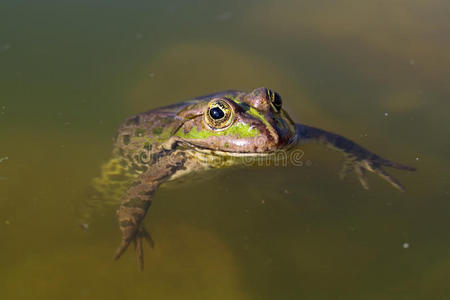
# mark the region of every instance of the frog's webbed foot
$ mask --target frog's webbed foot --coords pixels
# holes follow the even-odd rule
[[[387,160],[375,155],[371,155],[368,157],[363,158],[352,155],[348,155],[344,162],[340,175],[341,178],[345,177],[346,174],[353,169],[355,172],[360,182],[365,189],[369,189],[369,187],[366,175],[366,170],[373,172],[377,174],[396,188],[401,191],[405,191],[404,187],[394,178],[387,173],[381,166],[386,166],[402,170],[413,171],[417,170],[415,168],[404,165]]]
[[[122,254],[126,251],[131,242],[135,245],[136,257],[139,269],[142,271],[144,266],[143,243],[143,238],[147,241],[151,248],[154,248],[154,242],[150,234],[145,228],[141,226],[135,231],[123,239],[119,247],[116,252],[114,257],[116,260],[120,258]]]

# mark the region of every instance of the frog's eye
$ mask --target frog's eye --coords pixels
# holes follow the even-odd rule
[[[267,95],[269,99],[271,102],[271,104],[276,112],[278,112],[281,110],[282,106],[282,100],[280,95],[276,92],[274,92],[269,89],[267,91]]]
[[[208,105],[208,107],[205,113],[205,121],[210,128],[214,129],[224,129],[228,127],[232,124],[234,115],[232,107],[224,100],[218,99],[220,100],[212,100]]]

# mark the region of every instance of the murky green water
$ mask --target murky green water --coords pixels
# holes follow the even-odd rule
[[[450,198],[449,193],[450,117],[450,2],[443,0],[381,1],[181,1],[11,1],[0,2],[0,299],[450,299]],[[146,270],[139,273],[131,250],[119,262],[111,259],[120,239],[113,206],[98,213],[88,232],[79,229],[77,207],[84,201],[90,180],[98,174],[100,165],[109,158],[116,126],[129,115],[180,100],[225,89],[252,89],[263,85],[279,92],[295,120],[341,133],[381,155],[419,168],[418,173],[392,172],[407,188],[406,194],[397,191],[375,176],[370,176],[371,191],[364,191],[353,176],[340,181],[337,175],[341,156],[313,145],[304,147],[305,157],[313,166],[285,168],[256,168],[227,172],[206,182],[158,191],[147,221],[157,245],[153,251],[145,248]]]

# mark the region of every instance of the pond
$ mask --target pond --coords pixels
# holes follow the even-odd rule
[[[292,0],[144,1],[3,1],[0,5],[0,299],[403,299],[450,299],[450,202],[449,187],[450,171],[450,35],[449,2],[444,0],[412,1],[296,1]],[[302,165],[287,167],[255,167],[226,170],[212,177],[158,190],[145,222],[156,244],[153,251],[145,244],[145,269],[140,273],[132,248],[116,261],[112,258],[121,238],[116,215],[117,205],[105,205],[94,212],[88,229],[79,226],[80,208],[86,201],[90,184],[111,156],[113,139],[122,120],[134,114],[206,94],[231,89],[249,91],[262,86],[276,90],[283,99],[283,105],[295,121],[338,133],[382,156],[417,168],[416,173],[388,169],[407,189],[402,193],[372,173],[368,175],[370,190],[363,189],[354,174],[338,179],[343,156],[318,145],[305,145]]]

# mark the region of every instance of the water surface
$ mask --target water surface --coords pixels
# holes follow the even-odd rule
[[[450,299],[450,202],[449,193],[450,117],[450,26],[448,1],[353,1],[180,1],[7,1],[0,3],[0,278],[0,299],[12,299],[308,299]],[[305,159],[313,165],[287,168],[252,168],[226,172],[208,181],[158,191],[146,222],[156,242],[155,250],[145,249],[146,269],[139,273],[132,250],[116,263],[111,259],[120,239],[114,206],[98,211],[87,233],[78,226],[78,208],[85,199],[88,185],[112,151],[112,139],[119,123],[129,115],[196,96],[227,89],[249,90],[263,85],[279,92],[294,120],[340,133],[383,156],[419,168],[417,173],[392,172],[408,189],[402,194],[375,176],[369,176],[370,191],[362,189],[354,175],[339,181],[340,155],[313,145],[304,146]]]

